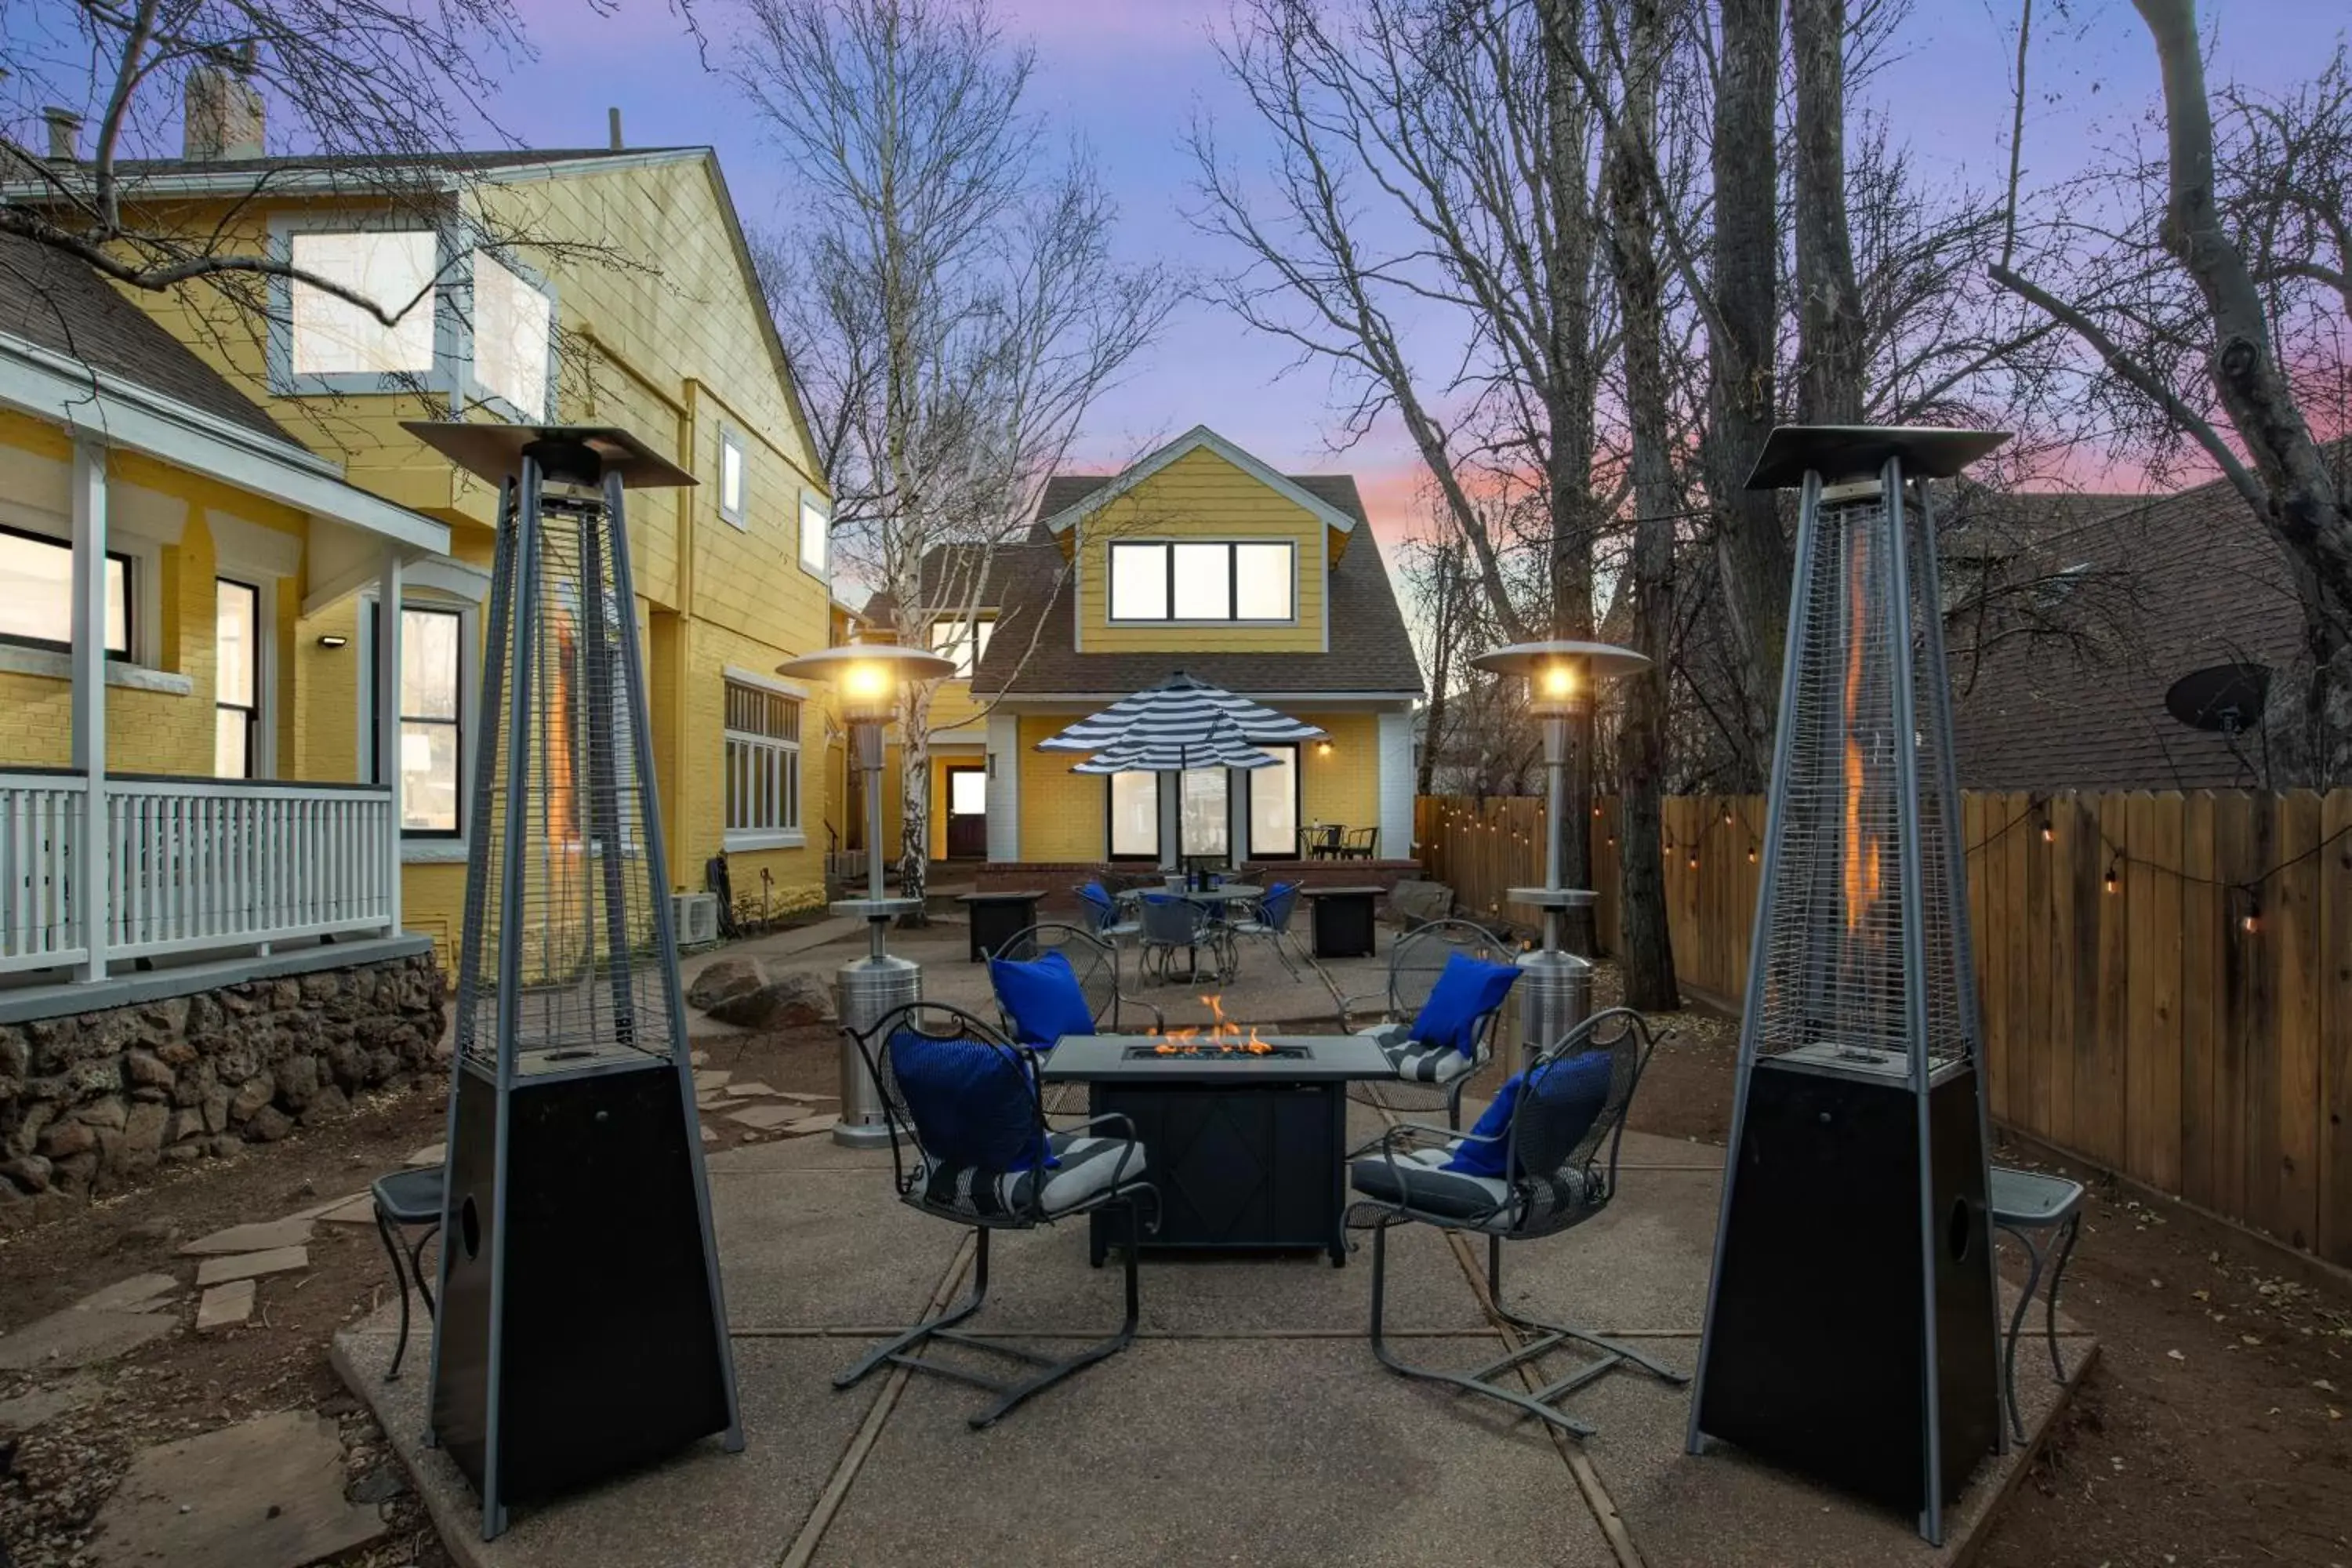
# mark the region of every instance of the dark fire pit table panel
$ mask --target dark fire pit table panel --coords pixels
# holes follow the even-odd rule
[[[1272,1037],[1266,1053],[1251,1055],[1236,1046],[1204,1046],[1194,1053],[1162,1054],[1157,1037],[1066,1037],[1041,1068],[1045,1080],[1087,1083],[1091,1115],[1125,1114],[1143,1144],[1162,1203],[1161,1227],[1143,1242],[1144,1247],[1175,1250],[1326,1249],[1336,1268],[1347,1259],[1344,1229],[1347,1082],[1391,1077],[1393,1069],[1373,1042],[1351,1036]],[[1093,1225],[1090,1258],[1098,1266],[1118,1237],[1115,1227]]]
[[[1006,941],[1036,923],[1036,905],[1046,895],[1040,889],[994,890],[958,895],[958,901],[967,906],[971,921],[969,961],[976,963],[996,953]]]
[[[1303,888],[1299,897],[1311,902],[1313,952],[1317,958],[1369,957],[1375,953],[1374,900],[1382,891],[1378,886]]]

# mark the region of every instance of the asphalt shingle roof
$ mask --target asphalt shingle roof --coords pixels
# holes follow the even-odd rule
[[[1290,480],[1358,521],[1357,534],[1328,576],[1328,653],[1080,653],[1073,646],[1075,585],[1045,521],[1112,480],[1112,475],[1059,475],[1044,486],[1029,542],[996,552],[998,624],[972,681],[975,695],[1120,695],[1155,684],[1177,669],[1236,692],[1417,693],[1423,690],[1422,674],[1354,479],[1349,475],[1292,475]]]

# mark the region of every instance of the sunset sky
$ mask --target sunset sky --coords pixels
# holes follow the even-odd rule
[[[1227,0],[998,0],[1009,31],[1034,39],[1039,58],[1034,108],[1088,143],[1122,205],[1121,248],[1208,272],[1235,260],[1185,223],[1191,170],[1179,134],[1195,110],[1213,117],[1222,141],[1246,163],[1255,143],[1246,110],[1220,72],[1209,38],[1227,19]],[[597,18],[578,0],[525,0],[540,62],[514,75],[498,114],[506,132],[537,146],[601,145],[608,103],[621,106],[630,145],[713,144],[748,225],[775,226],[788,219],[792,183],[733,88],[713,68],[724,63],[735,15],[722,0],[698,0],[694,10],[708,37],[709,61],[663,0],[621,0],[618,15]],[[1417,462],[1400,433],[1384,431],[1349,452],[1333,452],[1326,379],[1318,366],[1286,371],[1288,354],[1212,307],[1186,304],[1148,361],[1097,409],[1078,458],[1101,467],[1202,421],[1283,468],[1355,471],[1387,539],[1403,533],[1413,503]],[[1927,175],[1990,188],[2005,175],[2016,0],[1916,0],[1895,58],[1867,85],[1867,104],[1885,112]],[[2117,142],[2156,110],[2158,88],[2152,47],[2127,0],[2040,0],[2025,163],[2029,189],[2072,174],[2094,146]],[[2318,69],[2352,15],[2338,0],[2207,0],[2210,76],[2284,90]]]

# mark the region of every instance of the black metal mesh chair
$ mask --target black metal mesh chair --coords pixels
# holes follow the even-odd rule
[[[1069,963],[1099,1032],[1118,1033],[1130,1026],[1123,1019],[1123,1012],[1148,1015],[1150,1032],[1159,1032],[1165,1021],[1161,1011],[1152,1003],[1124,994],[1118,946],[1099,934],[1064,922],[1042,922],[1014,933],[1000,946],[995,956],[1021,962],[1033,962],[1050,952],[1058,952]],[[1014,1033],[1010,1017],[1004,1018],[1007,1033]],[[1138,1016],[1132,1024],[1141,1026],[1145,1020]]]
[[[1229,974],[1231,967],[1224,928],[1213,921],[1204,908],[1174,893],[1145,894],[1141,905],[1141,964],[1148,970],[1154,970],[1163,984],[1178,978],[1171,973],[1172,956],[1179,948],[1187,952],[1190,968],[1182,978],[1188,981],[1202,978],[1199,952],[1205,947],[1216,963],[1215,974],[1221,979]]]
[[[1449,1126],[1459,1129],[1461,1098],[1469,1082],[1491,1059],[1499,1005],[1477,1020],[1475,1046],[1467,1057],[1450,1044],[1431,1047],[1410,1038],[1410,1026],[1456,952],[1495,963],[1509,962],[1513,949],[1493,931],[1470,921],[1448,919],[1428,922],[1397,937],[1391,944],[1385,984],[1381,991],[1339,997],[1341,1026],[1377,1040],[1397,1071],[1395,1082],[1369,1084],[1361,1093],[1372,1103],[1401,1110],[1444,1109]]]
[[[865,1032],[849,1031],[877,1085],[891,1140],[895,1183],[901,1200],[922,1213],[971,1227],[977,1234],[971,1290],[961,1303],[890,1338],[833,1381],[846,1389],[886,1363],[969,1383],[998,1396],[969,1423],[974,1428],[989,1426],[1025,1399],[1131,1343],[1139,1318],[1137,1202],[1150,1198],[1157,1225],[1158,1192],[1145,1178],[1146,1152],[1124,1115],[1100,1116],[1055,1131],[1046,1122],[1032,1056],[967,1011],[946,1005],[917,1002],[890,1010]],[[1125,1312],[1119,1330],[1073,1356],[1058,1361],[1005,1342],[961,1333],[955,1327],[980,1311],[989,1289],[990,1236],[998,1229],[1028,1229],[1114,1206],[1126,1211]],[[941,1113],[942,1093],[935,1063],[916,1068],[909,1058],[934,1050],[951,1053],[969,1077],[986,1077],[991,1091],[953,1093],[959,1119],[950,1126]],[[1024,1370],[1007,1378],[918,1352],[939,1342],[1024,1363]],[[1047,1160],[1041,1165],[1017,1169],[1042,1139]],[[993,1093],[1001,1073],[1021,1080],[1016,1092]]]
[[[1351,1156],[1350,1183],[1360,1198],[1349,1218],[1374,1231],[1370,1340],[1376,1356],[1393,1372],[1495,1397],[1581,1438],[1595,1429],[1556,1407],[1558,1401],[1628,1363],[1677,1385],[1689,1377],[1633,1348],[1587,1331],[1517,1313],[1506,1304],[1500,1268],[1502,1244],[1556,1235],[1602,1213],[1617,1193],[1619,1147],[1628,1110],[1654,1042],[1647,1020],[1627,1008],[1611,1008],[1595,1015],[1549,1048],[1525,1074],[1506,1131],[1496,1141],[1409,1123],[1394,1127]],[[1385,1338],[1385,1237],[1390,1226],[1415,1222],[1482,1234],[1487,1241],[1486,1289],[1490,1308],[1523,1342],[1512,1352],[1466,1373],[1408,1364],[1397,1356]],[[1599,1052],[1610,1059],[1605,1100],[1587,1125],[1568,1078],[1553,1078]],[[1519,1371],[1571,1344],[1602,1352],[1565,1376],[1528,1390]],[[1488,1177],[1444,1168],[1454,1153],[1474,1141],[1503,1144],[1502,1176]]]

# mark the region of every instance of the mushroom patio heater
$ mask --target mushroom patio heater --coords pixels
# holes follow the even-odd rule
[[[405,427],[465,468],[501,484],[484,659],[450,1095],[439,1306],[433,1343],[430,1433],[478,1489],[486,1540],[504,1530],[509,1502],[540,1500],[650,1461],[714,1433],[733,1451],[742,1441],[699,1142],[622,500],[625,489],[691,485],[691,477],[617,429],[416,422]]]
[[[1568,910],[1591,907],[1596,896],[1591,890],[1564,888],[1568,768],[1571,722],[1591,713],[1596,683],[1643,668],[1651,662],[1644,655],[1610,645],[1572,640],[1515,644],[1472,659],[1475,668],[1528,679],[1528,713],[1542,721],[1548,786],[1545,887],[1507,889],[1509,901],[1543,910],[1543,947],[1519,954],[1517,963],[1522,973],[1513,993],[1525,1062],[1528,1063],[1590,1016],[1593,968],[1588,957],[1563,949],[1563,926]]]
[[[792,679],[833,682],[849,734],[852,763],[865,774],[868,897],[837,901],[829,906],[833,915],[863,918],[869,923],[868,956],[842,964],[835,973],[842,1035],[838,1071],[840,1114],[832,1134],[836,1143],[851,1147],[881,1147],[891,1140],[880,1096],[856,1039],[893,1008],[921,999],[920,965],[887,952],[885,932],[891,919],[923,908],[922,899],[886,897],[881,848],[884,814],[880,777],[884,763],[885,728],[893,717],[901,683],[949,676],[956,668],[950,658],[896,644],[852,644],[808,654],[778,666],[778,673]]]
[[[1943,428],[1780,427],[1769,437],[1749,488],[1801,488],[1795,567],[1769,806],[1738,1067],[1736,1108],[1688,1444],[1696,1454],[1708,1436],[1916,1515],[1922,1536],[1941,1543],[1946,1509],[2004,1436],[2000,1415],[1980,1045],[1928,479],[1949,478],[2007,437]]]

